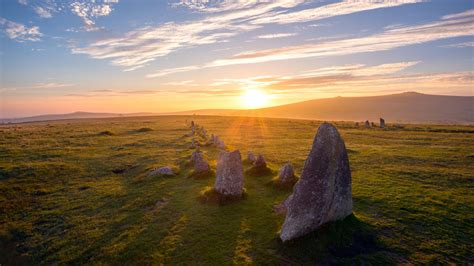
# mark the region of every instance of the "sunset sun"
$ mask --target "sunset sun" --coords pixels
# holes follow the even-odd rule
[[[251,108],[251,109],[263,107],[267,104],[269,99],[269,95],[264,92],[264,91],[256,89],[249,89],[245,91],[246,92],[242,95],[241,100],[244,107]]]

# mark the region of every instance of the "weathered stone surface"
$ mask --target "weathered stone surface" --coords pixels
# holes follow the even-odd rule
[[[370,128],[371,126],[370,127],[370,123],[367,119],[365,122],[365,126],[366,128]]]
[[[293,197],[293,195],[291,195],[284,200],[284,201],[277,205],[274,205],[274,211],[277,213],[282,214],[286,214],[288,209],[289,204],[291,201]]]
[[[385,128],[385,120],[382,118],[380,118],[380,128]]]
[[[194,167],[194,172],[197,173],[202,173],[209,172],[211,169],[209,164],[204,157],[204,156],[201,152],[197,151],[196,151],[192,153],[191,158],[191,162]]]
[[[215,138],[213,142],[217,148],[222,149],[224,149],[225,151],[226,147],[226,146],[223,140],[222,140],[217,136],[215,136]]]
[[[313,143],[312,149],[305,162],[304,168],[300,179],[295,185],[291,200],[287,204],[287,212],[285,220],[283,224],[280,237],[284,241],[291,240],[309,233],[317,229],[326,222],[343,219],[352,213],[351,175],[347,152],[344,143],[337,130],[333,125],[324,122],[319,128]]]
[[[243,191],[243,169],[240,151],[236,150],[231,152],[222,151],[219,155],[218,162],[217,160],[216,178],[214,186],[215,191],[225,195],[237,196],[241,196]]]
[[[171,175],[169,176],[175,175],[171,167],[167,166],[159,168],[158,168],[149,173],[150,176],[157,175]]]
[[[248,162],[252,163],[253,164],[256,160],[256,158],[254,154],[250,151],[247,153],[247,158]]]
[[[194,151],[191,155],[190,162],[193,166],[195,162],[200,159],[204,157],[203,156],[202,152],[198,151]]]
[[[289,184],[294,184],[294,183],[296,180],[297,179],[294,172],[294,169],[291,163],[288,162],[283,165],[283,166],[280,170],[279,176],[279,180],[280,184],[284,185]]]

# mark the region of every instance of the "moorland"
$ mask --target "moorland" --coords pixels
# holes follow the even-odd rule
[[[345,141],[351,166],[354,214],[342,221],[329,224],[311,235],[284,245],[277,237],[284,217],[272,208],[287,197],[292,191],[271,186],[271,180],[286,161],[290,161],[300,175],[320,121],[267,118],[200,116],[160,116],[52,121],[0,126],[0,264],[150,264],[154,263],[181,264],[192,261],[197,264],[235,264],[374,263],[396,264],[403,263],[449,263],[466,264],[473,263],[474,215],[474,126],[436,125],[388,125],[383,129],[377,127],[368,129],[350,122],[334,122]],[[263,154],[273,172],[264,176],[245,176],[246,199],[223,206],[200,203],[197,199],[200,192],[213,184],[214,176],[197,179],[188,177],[190,170],[186,163],[194,149],[189,148],[193,138],[205,143],[204,138],[187,136],[191,119],[205,127],[209,134],[217,134],[232,149],[239,149],[244,155],[249,151]],[[170,165],[179,173],[173,177],[159,177],[147,175],[154,168]],[[214,169],[219,150],[211,146],[203,146],[202,150]]]

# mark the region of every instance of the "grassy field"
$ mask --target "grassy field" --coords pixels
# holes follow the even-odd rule
[[[284,245],[277,238],[284,216],[275,213],[272,208],[292,192],[272,187],[269,183],[273,176],[245,177],[247,198],[237,203],[221,206],[200,203],[197,199],[200,191],[213,184],[214,177],[195,180],[186,177],[191,169],[184,166],[193,151],[190,147],[192,138],[183,136],[190,131],[185,121],[193,119],[212,133],[219,135],[231,148],[240,149],[244,157],[248,150],[265,155],[272,169],[277,171],[284,162],[291,161],[300,174],[319,122],[297,120],[227,117],[172,116],[63,121],[0,126],[0,264],[167,264],[267,264],[358,263],[362,261],[375,264],[436,263],[474,264],[474,127],[460,126],[407,125],[403,128],[372,129],[356,128],[353,123],[336,123],[349,151],[353,182],[354,215],[341,222],[330,224],[314,234]],[[177,177],[150,177],[146,174],[153,168],[167,165],[181,169]],[[214,168],[218,150],[209,146],[202,149]]]

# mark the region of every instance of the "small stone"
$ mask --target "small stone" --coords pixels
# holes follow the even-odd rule
[[[243,191],[243,169],[241,157],[239,149],[231,152],[222,151],[219,155],[216,172],[216,178],[214,186],[214,190],[219,193],[224,195],[235,196],[241,196]]]
[[[194,164],[194,173],[196,174],[209,172],[211,169],[209,164],[204,157],[204,155],[200,152],[198,151],[194,151],[191,157],[191,162],[193,166]]]
[[[260,169],[267,168],[267,165],[265,159],[263,155],[259,154],[254,162],[254,167]]]
[[[247,153],[247,158],[248,162],[252,163],[253,164],[256,160],[256,158],[254,154],[250,151]]]
[[[283,165],[284,166],[280,169],[279,178],[279,183],[282,185],[294,185],[294,184],[297,180],[296,175],[295,177],[294,169],[291,163],[287,162],[287,163]]]
[[[149,176],[160,175],[164,175],[173,176],[176,174],[173,171],[171,167],[167,166],[159,168],[158,168],[152,171],[149,175]]]

